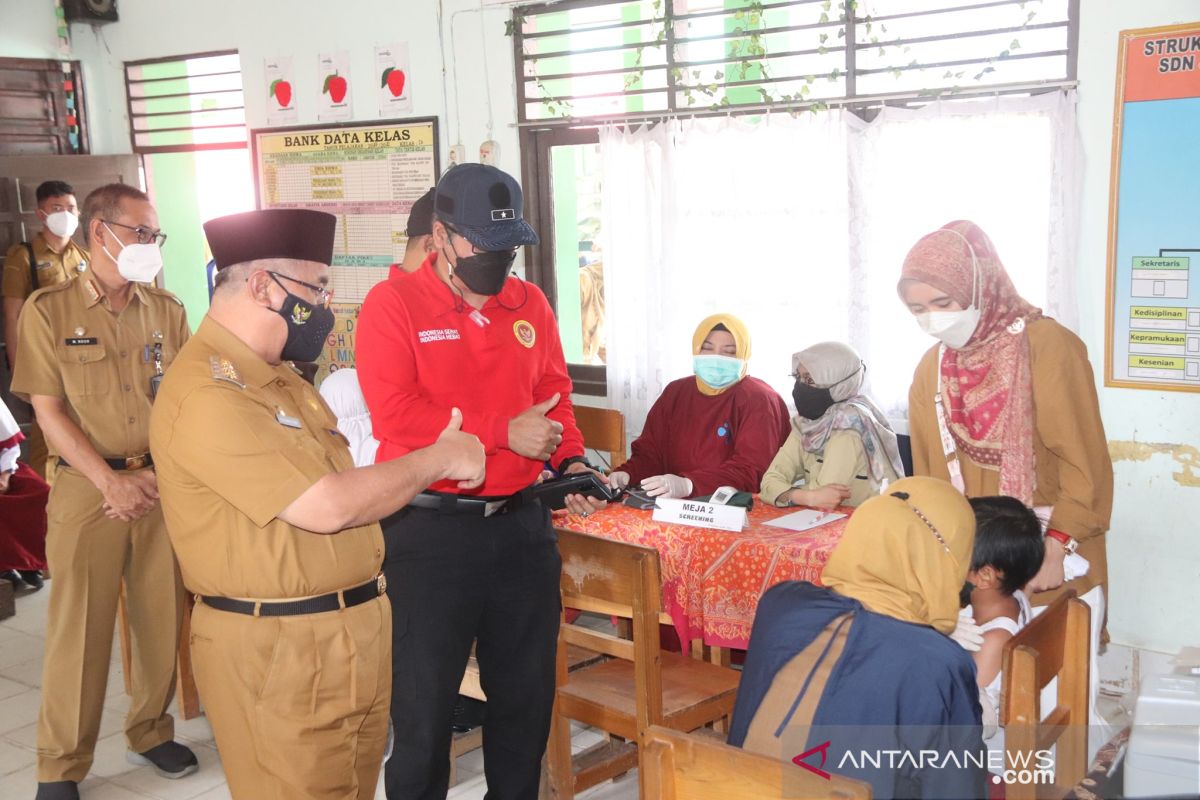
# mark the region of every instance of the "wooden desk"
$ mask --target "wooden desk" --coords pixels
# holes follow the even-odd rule
[[[655,547],[660,555],[663,586],[663,608],[673,621],[682,643],[700,641],[712,647],[746,649],[759,599],[769,587],[784,581],[803,580],[818,583],[821,571],[845,529],[847,518],[836,520],[809,531],[797,532],[766,525],[766,521],[800,509],[778,509],[755,501],[746,530],[736,533],[653,521],[652,512],[614,504],[587,517],[573,514],[554,518],[555,526],[594,535]],[[850,513],[853,509],[842,508],[841,513]]]

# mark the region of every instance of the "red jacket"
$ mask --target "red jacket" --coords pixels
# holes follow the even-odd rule
[[[709,495],[718,487],[728,485],[740,491],[757,493],[764,473],[788,435],[790,427],[787,406],[775,390],[761,380],[748,376],[723,393],[712,396],[702,394],[697,387],[695,378],[690,376],[669,383],[650,410],[642,433],[632,446],[632,456],[620,469],[630,474],[630,484],[635,486],[644,478],[669,473],[688,478],[693,482],[692,496]]]
[[[416,273],[399,273],[371,289],[360,310],[356,339],[356,368],[371,417],[374,436],[381,442],[375,458],[380,463],[433,443],[448,422],[453,406],[463,411],[463,429],[479,437],[488,453],[484,485],[468,493],[489,496],[511,495],[535,482],[543,462],[521,456],[508,448],[508,423],[514,416],[559,392],[561,399],[547,416],[563,425],[563,440],[550,460],[556,467],[564,458],[583,455],[582,437],[575,422],[570,396],[572,389],[554,316],[543,293],[535,285],[511,277],[499,295],[489,299],[478,315],[435,273],[435,252]],[[442,482],[430,488],[440,491],[459,492],[455,482]]]

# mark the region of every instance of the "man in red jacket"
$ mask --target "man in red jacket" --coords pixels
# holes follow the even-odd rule
[[[434,251],[417,272],[395,276],[371,289],[360,312],[356,354],[357,368],[379,446],[376,462],[395,458],[432,442],[446,425],[453,406],[462,409],[463,429],[480,437],[488,457],[484,485],[465,493],[452,482],[436,483],[403,510],[384,520],[385,570],[393,613],[393,718],[396,740],[384,773],[388,798],[444,798],[447,794],[452,710],[473,640],[488,700],[484,734],[485,771],[490,799],[535,798],[554,696],[554,660],[559,618],[559,554],[548,510],[528,496],[546,461],[564,474],[589,470],[570,401],[571,387],[555,319],[544,294],[534,285],[508,276],[518,247],[538,243],[538,236],[522,218],[522,192],[514,178],[493,167],[467,163],[447,171],[436,188],[433,229]],[[583,514],[598,506],[576,495],[568,503]]]

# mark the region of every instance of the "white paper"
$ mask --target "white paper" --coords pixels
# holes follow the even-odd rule
[[[347,51],[340,52],[319,54],[318,79],[320,90],[318,97],[318,121],[349,121],[352,117],[352,84],[350,78],[349,55]]]
[[[783,528],[799,532],[810,530],[845,517],[845,513],[825,512],[809,509],[804,509],[799,511],[777,518],[765,522],[766,525]]]
[[[266,103],[268,126],[277,126],[293,124],[297,122],[295,83],[291,55],[265,59],[264,70],[267,94]]]
[[[413,112],[413,105],[411,91],[411,73],[407,42],[375,47],[375,82],[377,87],[379,108],[379,116],[385,118]]]

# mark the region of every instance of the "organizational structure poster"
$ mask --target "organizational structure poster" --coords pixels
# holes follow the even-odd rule
[[[1110,205],[1106,372],[1106,385],[1142,389],[1200,391],[1200,223],[1200,62],[1200,22],[1169,27],[1123,31],[1120,38]]]
[[[389,265],[402,261],[406,240],[404,233],[412,204],[435,183],[439,173],[436,117],[339,126],[304,126],[251,131],[258,208],[312,208],[336,215],[338,222],[331,274],[337,323],[319,362],[318,382],[335,369],[354,366],[354,337],[359,309],[369,289],[388,276]]]

